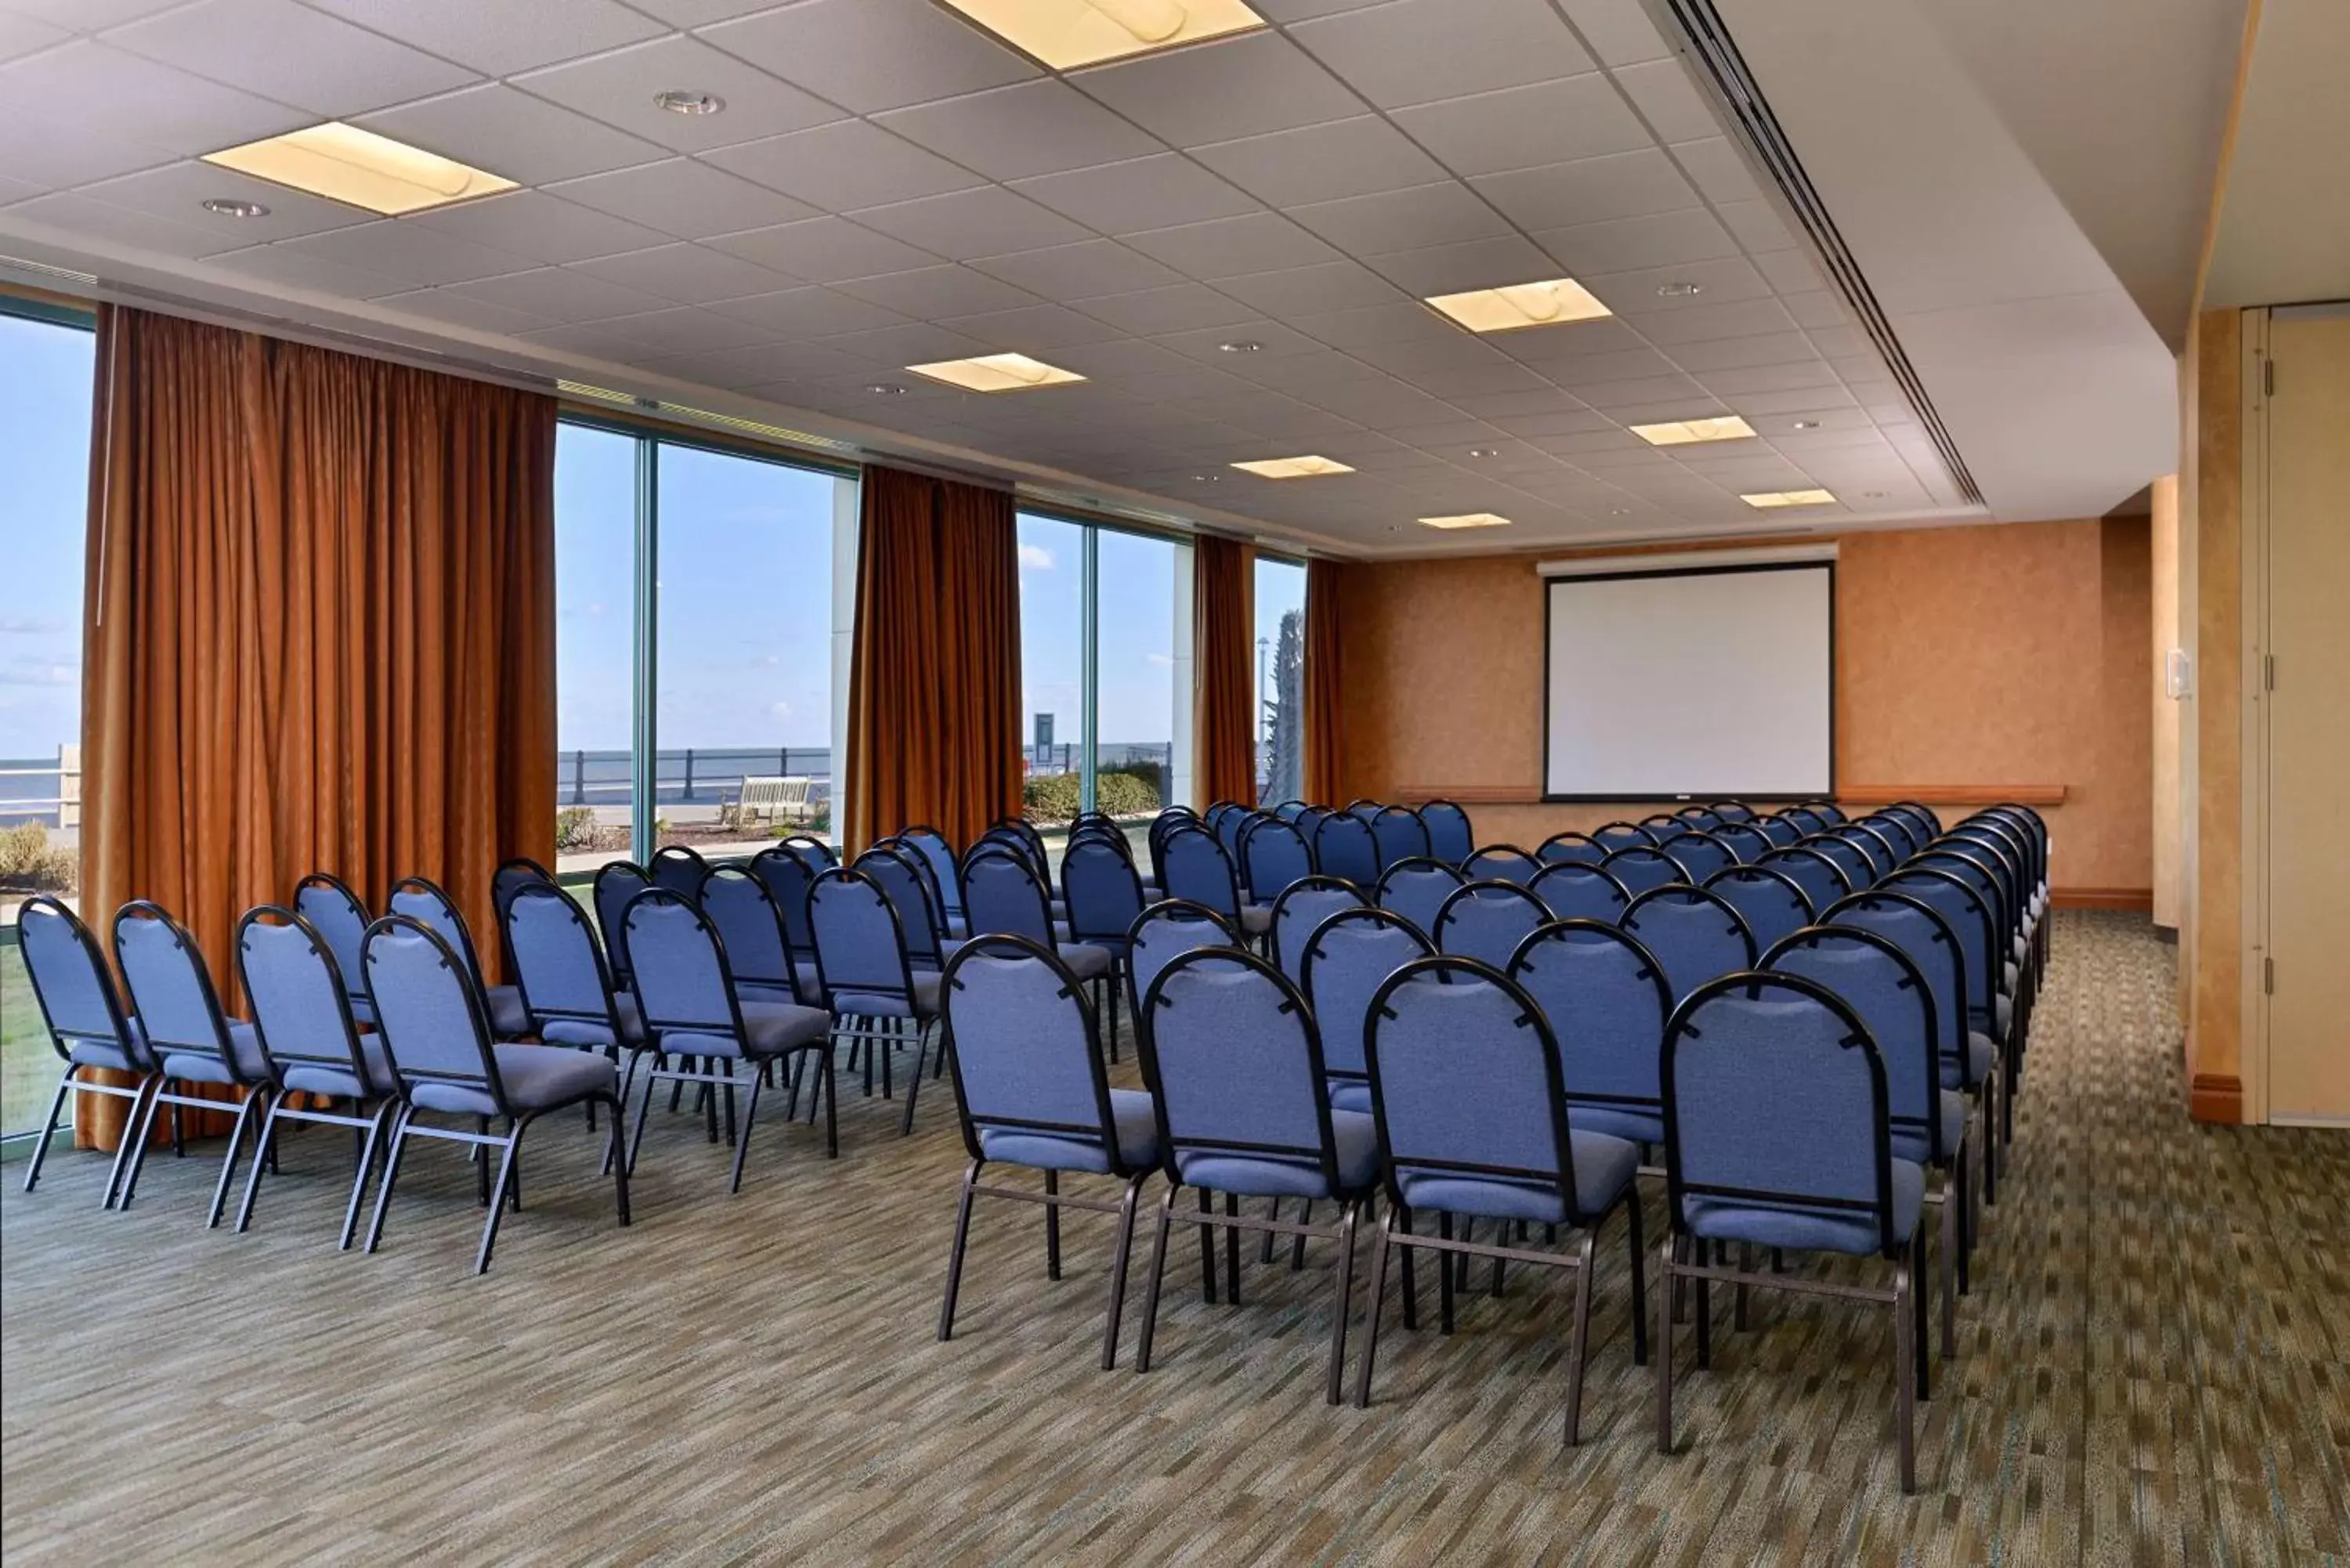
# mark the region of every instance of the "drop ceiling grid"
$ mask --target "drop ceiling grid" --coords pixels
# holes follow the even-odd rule
[[[398,309],[421,318],[1142,487],[1162,495],[1376,544],[1424,511],[1501,510],[1534,535],[1745,520],[1738,488],[1829,485],[1858,514],[1946,505],[1955,494],[1883,366],[1770,212],[1634,0],[1430,0],[1267,5],[1271,30],[1055,78],[926,0],[810,0],[775,8],[701,0],[520,0],[490,22],[466,0],[203,0],[180,7],[117,0],[0,70],[0,175],[52,192],[0,206],[0,224],[15,217]],[[173,157],[337,113],[526,180],[532,190],[404,220],[378,220]],[[1613,319],[1475,339],[1434,317],[1416,295],[1575,275],[1618,313]],[[1008,399],[869,392],[919,360],[1013,348],[1091,376],[1088,385]],[[76,91],[121,74],[143,83],[142,142],[42,135],[9,154],[11,119],[37,121],[58,59]],[[1626,423],[1742,411],[1765,437],[1733,448],[1646,449]],[[293,73],[269,52],[276,37],[368,60],[431,91],[387,105],[367,72]],[[1295,451],[1320,451],[1360,472],[1313,482],[1260,482],[1222,465]],[[728,88],[728,111],[703,123],[647,110],[660,87]],[[213,188],[269,203],[265,230],[203,213],[192,192]]]

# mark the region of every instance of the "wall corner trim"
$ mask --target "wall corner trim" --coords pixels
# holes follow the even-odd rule
[[[2196,1073],[2191,1075],[2189,1085],[2189,1116],[2194,1121],[2227,1125],[2241,1125],[2243,1121],[2243,1090],[2241,1077],[2237,1075]]]

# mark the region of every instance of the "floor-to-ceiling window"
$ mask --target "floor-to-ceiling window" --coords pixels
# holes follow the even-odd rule
[[[557,748],[556,845],[559,873],[588,874],[608,859],[630,857],[636,816],[633,753],[636,639],[638,438],[615,431],[567,423],[558,427],[556,491],[557,661]]]
[[[1265,807],[1299,797],[1303,784],[1305,571],[1300,563],[1261,555],[1256,558],[1253,586],[1255,636],[1253,651],[1257,705],[1255,757],[1258,803]]]
[[[28,896],[49,892],[73,901],[78,883],[80,713],[84,570],[94,342],[87,326],[63,313],[40,317],[16,315],[0,300],[0,1135],[36,1132],[59,1071],[16,948],[16,909]]]
[[[1188,716],[1190,691],[1176,657],[1190,630],[1177,626],[1178,574],[1189,572],[1188,549],[1166,538],[1103,528],[1096,530],[1097,599],[1097,797],[1098,808],[1120,818],[1147,818],[1175,800],[1178,714]]]
[[[1038,826],[1065,826],[1083,805],[1087,753],[1085,720],[1086,663],[1087,528],[1067,521],[1024,514],[1017,518],[1022,657],[1022,728],[1017,740],[1024,763],[1024,814]]]

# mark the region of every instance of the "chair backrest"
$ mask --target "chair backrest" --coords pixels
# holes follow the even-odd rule
[[[2001,986],[2005,953],[1996,936],[1996,917],[1988,899],[1950,871],[1933,867],[1905,868],[1877,885],[1884,890],[1915,897],[1942,915],[1957,937],[1965,960],[1968,1007],[1990,1013]]]
[[[1756,814],[1746,803],[1733,799],[1715,802],[1709,808],[1722,824],[1745,823],[1754,820]]]
[[[516,857],[503,862],[494,873],[491,886],[494,912],[503,929],[505,909],[515,893],[524,887],[536,885],[556,886],[556,878],[543,866],[528,857]]]
[[[1930,808],[1917,801],[1905,800],[1893,803],[1885,808],[1886,813],[1901,815],[1908,821],[1921,843],[1943,833],[1943,826],[1939,816]]]
[[[1294,822],[1300,814],[1308,807],[1306,802],[1291,798],[1279,803],[1272,808],[1273,815],[1285,822]]]
[[[1273,820],[1268,816],[1248,809],[1237,807],[1219,815],[1211,830],[1238,871],[1244,864],[1242,849],[1243,840],[1251,828],[1262,820]]]
[[[1630,901],[1631,893],[1602,866],[1576,861],[1561,861],[1546,867],[1534,880],[1531,889],[1555,919],[1590,919],[1614,923]]]
[[[478,988],[484,981],[477,951],[463,913],[440,885],[425,877],[409,877],[393,883],[386,912],[421,921],[434,930],[465,966],[468,979]]]
[[[807,833],[785,836],[777,841],[775,847],[787,851],[809,864],[813,871],[819,871],[839,864],[839,858],[832,845]]]
[[[1314,829],[1313,844],[1317,869],[1322,875],[1338,877],[1367,889],[1375,887],[1381,868],[1378,846],[1370,824],[1363,817],[1348,813],[1333,815],[1322,819]]]
[[[449,1084],[485,1090],[502,1111],[506,1106],[480,989],[461,956],[437,929],[421,919],[393,912],[371,923],[363,941],[362,957],[377,1016],[379,1043],[406,1096],[420,1084]]]
[[[1466,811],[1456,803],[1444,799],[1428,801],[1419,809],[1420,816],[1430,836],[1430,857],[1455,866],[1461,864],[1474,849],[1475,842],[1471,823]]]
[[[1778,816],[1797,830],[1799,838],[1818,834],[1831,825],[1832,819],[1809,806],[1800,805],[1784,808]]]
[[[1814,922],[1815,908],[1799,883],[1777,868],[1758,865],[1737,865],[1716,873],[1706,880],[1703,888],[1727,903],[1742,917],[1758,950],[1765,950],[1790,934]]]
[[[1652,841],[1660,844],[1666,839],[1689,831],[1690,825],[1672,814],[1656,813],[1639,819],[1638,826],[1649,835]]]
[[[1686,1227],[1692,1198],[1828,1210],[1875,1221],[1879,1250],[1898,1256],[1891,1213],[1890,1144],[1886,1074],[1877,1045],[1855,1012],[1824,987],[1796,975],[1749,973],[1711,981],[1678,1007],[1664,1036],[1663,1074],[1669,1208],[1677,1227]]]
[[[1426,857],[1430,854],[1431,843],[1428,828],[1418,812],[1403,805],[1391,805],[1381,808],[1370,821],[1381,868],[1409,859]]]
[[[674,845],[657,848],[647,867],[650,883],[690,899],[697,895],[709,864],[699,852],[687,846]]]
[[[1503,844],[1481,847],[1463,865],[1464,877],[1471,881],[1498,880],[1528,887],[1543,867],[1543,862],[1517,846]]]
[[[1915,854],[1924,842],[1904,815],[1880,811],[1864,817],[1856,825],[1883,836],[1889,844],[1895,853],[1897,864]]]
[[[1675,818],[1697,832],[1710,832],[1721,825],[1723,819],[1710,807],[1694,805],[1678,809],[1672,814]]]
[[[138,1020],[148,1051],[159,1059],[176,1053],[202,1055],[223,1063],[234,1083],[250,1081],[237,1063],[207,964],[195,942],[169,913],[149,900],[134,900],[120,909],[113,923],[113,944],[132,1013]]]
[[[882,890],[897,912],[905,955],[913,961],[937,967],[943,961],[941,917],[932,893],[932,885],[917,852],[885,840],[858,856],[850,865]]]
[[[1698,888],[1670,885],[1636,896],[1618,922],[1622,929],[1638,939],[1662,965],[1676,999],[1685,998],[1704,982],[1721,975],[1752,969],[1758,955],[1753,939],[1736,909],[1717,895]]]
[[[1768,838],[1774,848],[1783,848],[1794,845],[1805,835],[1806,829],[1783,815],[1773,815],[1754,819],[1753,826]]]
[[[505,909],[504,925],[507,945],[515,963],[514,978],[534,1025],[542,1030],[552,1020],[581,1021],[604,1025],[618,1038],[611,1005],[613,984],[585,914],[575,900],[556,888],[534,886],[518,890]]]
[[[331,950],[322,935],[293,910],[278,906],[260,906],[244,913],[236,929],[237,963],[264,1058],[280,1073],[288,1066],[319,1065],[352,1074],[363,1084],[369,1081],[349,1000]]]
[[[1161,846],[1163,878],[1161,885],[1167,897],[1201,904],[1231,920],[1238,918],[1241,904],[1237,878],[1230,857],[1216,836],[1200,828],[1180,828],[1167,836]]]
[[[1653,847],[1656,838],[1648,830],[1636,824],[1618,821],[1603,825],[1591,832],[1590,838],[1607,852],[1634,847]]]
[[[1887,834],[1862,823],[1846,822],[1827,829],[1827,836],[1856,846],[1868,859],[1877,878],[1888,874],[1900,864],[1903,857],[1898,846]]]
[[[1711,836],[1742,864],[1752,864],[1758,861],[1774,847],[1773,840],[1757,826],[1750,821],[1727,821],[1713,830]]]
[[[2010,897],[2003,869],[1991,848],[1981,844],[1961,841],[1961,846],[1930,847],[1905,863],[1903,869],[1931,869],[1950,874],[1974,890],[1991,909],[1994,931],[2011,935],[2021,931]]]
[[[1020,937],[990,934],[974,937],[944,971],[941,1004],[951,1048],[943,1052],[954,1075],[958,1107],[967,1151],[973,1159],[983,1158],[983,1132],[1017,1132],[1082,1142],[1100,1149],[1110,1174],[1130,1175],[1120,1156],[1094,1011],[1086,1002],[1083,985],[1053,951]]]
[[[1166,1162],[1181,1180],[1203,1159],[1236,1155],[1314,1168],[1335,1190],[1337,1178],[1323,1057],[1313,1015],[1297,989],[1270,963],[1243,950],[1195,950],[1174,956],[1150,982],[1136,1017],[1146,1080],[1154,1088]]]
[[[1543,902],[1525,888],[1514,882],[1488,880],[1469,882],[1448,897],[1440,912],[1431,936],[1440,953],[1475,958],[1504,972],[1520,941],[1552,918]]]
[[[1314,1010],[1325,1053],[1326,1071],[1334,1077],[1358,1078],[1364,1075],[1363,1040],[1371,998],[1388,976],[1412,960],[1432,955],[1436,950],[1422,929],[1389,909],[1359,908],[1335,912],[1309,933],[1305,942],[1298,986]]]
[[[632,987],[649,1039],[658,1043],[663,1034],[672,1032],[742,1039],[743,1031],[734,980],[722,940],[704,911],[684,895],[657,886],[633,898],[622,917],[633,957]],[[763,892],[754,878],[743,877],[752,889]]]
[[[338,877],[320,871],[303,877],[296,887],[293,908],[328,944],[348,995],[365,1001],[365,975],[360,961],[360,946],[370,918],[354,891]]]
[[[1367,1055],[1377,1134],[1391,1200],[1404,1202],[1407,1183],[1420,1176],[1503,1182],[1561,1195],[1571,1220],[1590,1217],[1576,1190],[1560,1046],[1548,1018],[1523,988],[1489,966],[1450,955],[1417,960],[1385,980],[1370,1006]]]
[[[900,843],[920,856],[927,868],[934,899],[938,902],[941,915],[950,919],[960,918],[964,913],[964,898],[955,847],[941,831],[925,824],[908,827],[896,836]]]
[[[861,1003],[877,999],[902,1002],[913,993],[910,963],[897,907],[880,883],[862,870],[851,867],[831,868],[818,875],[810,888],[809,910],[820,987],[833,1011],[853,1014]]]
[[[722,944],[731,977],[737,985],[759,985],[783,990],[796,1002],[799,992],[781,915],[763,880],[743,867],[720,866],[706,873],[696,902]]]
[[[121,1048],[131,1061],[144,1063],[126,1024],[126,1012],[93,933],[62,900],[47,894],[26,898],[17,912],[19,947],[36,1000],[58,1056],[69,1056],[73,1043],[87,1042]]]
[[[1399,861],[1389,865],[1382,874],[1374,897],[1378,907],[1402,915],[1425,932],[1432,929],[1444,900],[1467,880],[1453,865],[1430,857]]]
[[[1654,1114],[1660,1102],[1659,1048],[1673,1001],[1662,965],[1636,940],[1612,925],[1587,919],[1567,919],[1545,925],[1523,942],[1507,972],[1543,1009],[1565,1053],[1565,1088],[1570,1102]]]
[[[1170,898],[1155,903],[1139,914],[1128,931],[1129,1007],[1139,1015],[1142,999],[1159,972],[1179,954],[1202,948],[1242,948],[1242,935],[1221,913],[1193,901]]]
[[[606,863],[595,875],[592,888],[597,924],[603,940],[606,957],[616,984],[626,985],[629,966],[621,916],[629,901],[639,892],[654,884],[645,868],[629,861],[618,860]]]
[[[1877,933],[1896,943],[1918,969],[1934,1002],[1936,1037],[1945,1054],[1963,1062],[1968,1033],[1966,1015],[1967,968],[1964,950],[1955,931],[1939,911],[1916,898],[1898,890],[1870,889],[1854,893],[1820,911],[1817,925]]]
[[[1357,816],[1367,823],[1373,819],[1383,807],[1383,804],[1369,797],[1357,797],[1347,805],[1345,809],[1347,815]]]
[[[1021,840],[1032,863],[1041,874],[1049,877],[1049,859],[1043,836],[1035,826],[1024,816],[1015,815],[1002,818],[990,826],[989,835],[1007,835]],[[1105,814],[1097,811],[1090,814],[1081,813],[1072,823],[1072,832],[1090,825],[1107,827],[1114,833],[1118,831],[1115,822]]]
[[[1629,892],[1635,895],[1658,888],[1683,881],[1686,877],[1679,864],[1652,845],[1636,845],[1611,851],[1601,866]]]
[[[1588,836],[1570,830],[1564,830],[1552,836],[1538,847],[1536,857],[1544,864],[1575,863],[1596,866],[1605,858],[1608,849]]]
[[[1058,950],[1050,908],[1050,892],[1023,851],[983,841],[964,860],[962,877],[968,929],[972,936],[1001,935],[1021,937],[1050,952]]]
[[[1855,890],[1847,872],[1833,859],[1809,848],[1798,846],[1775,849],[1756,863],[1758,867],[1784,876],[1802,890],[1816,913]]]
[[[1813,800],[1803,803],[1803,808],[1820,819],[1825,826],[1833,826],[1847,820],[1845,812],[1835,802],[1825,800]]]
[[[1291,884],[1274,902],[1269,929],[1272,954],[1278,968],[1295,982],[1300,981],[1307,938],[1328,916],[1342,909],[1363,907],[1367,903],[1363,892],[1353,884],[1338,878],[1316,876]]]
[[[1934,1001],[1922,973],[1897,943],[1884,935],[1856,929],[1811,927],[1774,945],[1759,966],[1762,970],[1801,975],[1817,982],[1844,1001],[1867,1027],[1879,1050],[1886,1078],[1888,1113],[1895,1126],[1923,1136],[1932,1161],[1938,1163],[1956,1151],[1944,1147],[1939,1106],[1940,1084]]]
[[[1812,852],[1833,863],[1854,889],[1869,887],[1877,879],[1879,869],[1876,858],[1861,846],[1829,831],[1811,835],[1800,840],[1795,847]]]
[[[1241,862],[1253,897],[1260,902],[1277,898],[1284,889],[1314,874],[1312,849],[1302,833],[1290,822],[1271,816],[1253,818],[1242,840]]]
[[[748,861],[748,869],[764,887],[782,922],[788,949],[794,958],[803,960],[813,957],[813,938],[807,913],[808,892],[816,875],[827,867],[811,863],[809,858],[779,846],[761,851]]]
[[[1682,877],[1692,885],[1702,885],[1705,879],[1737,862],[1737,857],[1725,846],[1708,834],[1701,832],[1687,832],[1668,838],[1658,846],[1659,850],[1680,867]]]
[[[1062,887],[1072,940],[1087,943],[1107,942],[1121,951],[1128,934],[1145,905],[1141,879],[1124,847],[1093,837],[1073,839],[1066,848],[1062,864]]]

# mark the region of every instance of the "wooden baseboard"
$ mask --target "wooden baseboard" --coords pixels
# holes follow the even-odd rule
[[[2239,1075],[2194,1073],[2189,1081],[2190,1118],[2197,1121],[2238,1126],[2243,1119],[2243,1090]]]
[[[2151,914],[2153,903],[2152,888],[2057,888],[2052,889],[2051,900],[2054,907],[2062,909],[2112,910]]]

